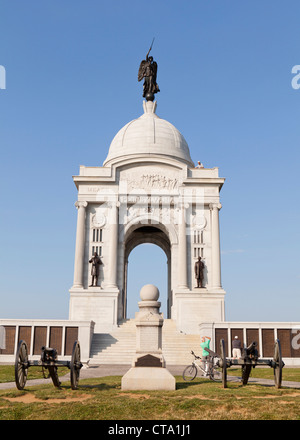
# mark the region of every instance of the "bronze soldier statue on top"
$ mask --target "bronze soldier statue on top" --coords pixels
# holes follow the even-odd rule
[[[197,288],[201,288],[203,287],[202,282],[203,284],[203,276],[204,264],[201,260],[201,257],[199,257],[195,264],[195,277],[197,281]]]
[[[154,37],[149,50],[146,56],[146,59],[141,62],[138,73],[138,81],[141,81],[144,77],[143,92],[143,97],[148,101],[154,101],[154,94],[160,91],[157,82],[156,84],[157,70],[157,64],[149,54],[152,48]]]
[[[89,261],[89,263],[92,263],[91,272],[92,278],[92,282],[90,286],[89,287],[97,286],[98,282],[99,272],[99,266],[103,264],[100,258],[97,253],[98,252],[94,252],[94,254]],[[94,284],[95,281],[95,286]]]

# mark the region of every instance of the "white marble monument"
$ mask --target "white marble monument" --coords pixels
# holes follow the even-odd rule
[[[200,322],[221,322],[225,320],[224,309],[225,292],[221,284],[219,221],[220,200],[219,194],[225,179],[219,177],[217,168],[196,168],[190,156],[189,148],[182,134],[169,122],[156,115],[157,102],[143,101],[144,112],[141,116],[125,125],[116,135],[111,144],[103,166],[91,167],[80,166],[80,174],[73,177],[78,193],[78,200],[75,204],[78,214],[75,257],[74,282],[70,292],[69,320],[91,320],[95,322],[95,332],[111,332],[126,315],[127,301],[130,295],[127,288],[128,255],[138,244],[153,243],[161,247],[166,254],[168,263],[168,318],[175,320],[178,330],[188,333],[198,333]],[[102,261],[99,271],[98,287],[91,287],[91,265],[89,261],[94,252],[98,253]],[[204,264],[202,288],[198,288],[193,268],[200,255]]]
[[[121,386],[122,390],[176,390],[176,380],[166,368],[162,350],[162,328],[164,319],[159,312],[160,302],[157,301],[159,297],[159,291],[155,285],[145,285],[140,292],[141,301],[139,303],[139,312],[136,313],[135,321],[136,327],[136,354],[133,360],[131,369],[122,377]]]

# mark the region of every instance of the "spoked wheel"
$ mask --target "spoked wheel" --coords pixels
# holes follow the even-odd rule
[[[71,387],[74,391],[78,388],[78,384],[79,380],[80,370],[82,366],[80,358],[80,345],[78,341],[75,341],[73,348],[70,366],[70,373]]]
[[[190,381],[194,380],[197,374],[197,369],[194,365],[190,365],[186,367],[183,372],[183,379],[186,381]]]
[[[274,359],[273,357],[274,363],[274,373],[275,387],[277,388],[281,388],[282,378],[282,369],[284,365],[282,358],[281,347],[279,339],[276,339],[275,343],[274,354]]]
[[[216,382],[220,382],[222,379],[222,372],[221,368],[215,367],[217,366],[212,366],[209,372],[209,378],[214,381]]]
[[[225,343],[224,339],[221,339],[220,343],[221,359],[222,377],[222,382],[223,388],[227,388],[227,364],[225,348]]]
[[[26,383],[28,372],[29,363],[28,362],[28,350],[26,342],[22,340],[23,341],[20,341],[16,355],[15,362],[15,380],[17,389],[22,390],[24,389]]]

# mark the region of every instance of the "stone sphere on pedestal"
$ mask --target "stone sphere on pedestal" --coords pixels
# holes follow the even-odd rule
[[[142,301],[157,301],[159,297],[159,291],[157,287],[151,284],[146,284],[148,285],[143,286],[141,290],[140,291],[140,297]]]

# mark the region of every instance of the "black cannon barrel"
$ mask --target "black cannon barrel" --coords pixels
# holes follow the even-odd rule
[[[41,355],[41,361],[43,362],[47,362],[51,361],[52,362],[56,361],[57,357],[57,350],[52,348],[43,346],[41,349],[42,350]]]
[[[247,347],[247,352],[250,354],[254,353],[254,352],[257,348],[257,343],[258,342],[254,341]]]

